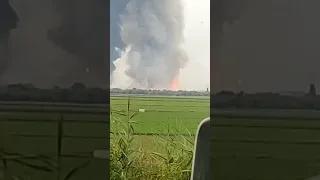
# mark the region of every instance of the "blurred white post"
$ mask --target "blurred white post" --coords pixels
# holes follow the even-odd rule
[[[148,108],[149,110],[150,102],[150,90],[151,90],[153,89],[149,89],[148,92]]]
[[[210,130],[210,118],[206,118],[200,123],[196,136],[195,147],[193,159],[192,170],[191,180],[211,180],[211,165],[210,163],[212,158],[211,153],[211,144],[210,139],[211,135]]]
[[[311,177],[305,180],[320,180],[320,175],[315,175],[317,176]]]

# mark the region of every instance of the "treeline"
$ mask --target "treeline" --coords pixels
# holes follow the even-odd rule
[[[80,83],[75,83],[69,88],[65,88],[55,87],[51,89],[41,89],[37,88],[31,84],[13,84],[6,86],[0,87],[0,101],[22,101],[43,102],[55,102],[78,103],[109,103],[110,100],[109,95],[109,89],[95,88],[87,88],[84,84]]]
[[[41,89],[36,87],[31,84],[13,84],[6,86],[0,87],[0,101],[22,101],[45,102],[55,102],[78,103],[99,103],[108,104],[110,101],[110,94],[124,94],[128,95],[133,94],[154,95],[177,96],[209,96],[211,92],[207,91],[202,92],[194,91],[182,91],[160,90],[127,89],[119,89],[115,88],[111,89],[93,88],[89,88],[81,83],[74,83],[71,87],[67,88],[56,87],[49,89]],[[216,94],[211,94],[211,107],[216,108],[250,108],[265,109],[269,108],[276,109],[315,109],[320,110],[320,96],[317,96],[315,86],[311,85],[308,93],[299,96],[289,95],[285,95],[277,93],[259,93],[251,94],[243,92],[237,93],[229,91],[223,91]]]
[[[91,88],[86,87],[83,83],[74,83],[71,87],[67,88],[62,88],[57,86],[53,88],[49,89],[41,89],[36,87],[32,84],[23,84],[19,83],[0,87],[0,101],[21,101],[44,102],[55,102],[78,103],[110,103],[110,94],[124,94],[128,95],[133,94],[157,95],[176,96],[209,96],[209,92],[185,91],[156,90],[130,89],[119,89],[115,88],[113,89]]]
[[[282,95],[278,93],[262,93],[248,94],[243,92],[237,93],[232,92],[228,91],[223,91],[214,95],[213,95],[211,103],[211,108],[246,108],[269,109],[313,109],[320,110],[320,96],[317,96],[314,92],[313,94],[307,93],[304,95],[300,96],[286,95]]]
[[[148,95],[156,95],[175,96],[209,96],[210,94],[211,93],[207,90],[208,91],[187,91],[181,90],[175,91],[163,89],[164,90],[160,90],[148,89],[150,90],[142,89],[137,89],[135,88],[131,89],[127,89],[113,88],[110,90],[111,94],[129,94]]]

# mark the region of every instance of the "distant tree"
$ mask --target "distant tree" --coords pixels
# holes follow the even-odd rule
[[[33,90],[38,89],[31,83],[26,83],[28,84],[24,84],[24,87],[29,90]]]
[[[309,87],[308,95],[311,96],[316,96],[316,89],[315,84],[310,84]]]
[[[59,94],[57,98],[57,101],[63,102],[67,102],[69,99],[70,93],[67,89],[63,89],[65,90],[62,90]]]
[[[7,86],[9,89],[19,89],[20,90],[25,89],[25,86],[23,84],[19,83],[15,84],[11,84]]]
[[[61,91],[61,88],[58,86],[54,86],[52,90],[57,91]]]
[[[218,96],[234,96],[235,94],[235,93],[231,91],[224,90],[216,94]]]
[[[236,95],[241,97],[244,96],[244,91],[241,91]]]
[[[71,90],[74,91],[83,91],[87,90],[87,88],[84,84],[77,82],[76,82],[71,86]]]

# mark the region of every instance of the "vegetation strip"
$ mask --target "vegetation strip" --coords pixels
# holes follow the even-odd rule
[[[299,121],[320,121],[320,117],[300,116],[291,116],[293,117],[287,116],[257,116],[251,115],[253,116],[243,115],[238,115],[220,114],[212,114],[211,116],[214,122],[216,118],[217,119],[222,118],[227,120],[228,119],[234,119],[245,120],[243,119],[250,120],[248,119],[257,121],[266,120],[283,120],[294,121],[292,120]]]
[[[254,128],[271,129],[275,129],[298,130],[320,130],[320,126],[318,127],[311,126],[307,127],[295,126],[268,126],[254,125],[236,124],[223,124],[211,123],[212,128],[218,127],[222,127],[226,128],[230,127],[243,128]]]
[[[60,121],[57,119],[46,120],[40,119],[29,119],[25,118],[25,119],[12,118],[8,118],[6,119],[0,119],[0,121],[18,122],[38,122],[53,123],[57,123]],[[93,124],[91,123],[104,124],[109,124],[109,121],[106,117],[106,120],[80,120],[70,119],[66,119],[62,122],[65,124],[72,123],[86,123]]]
[[[239,140],[232,140],[222,139],[212,138],[212,142],[229,143],[251,143],[255,144],[259,143],[266,144],[288,144],[305,145],[320,145],[320,140],[318,141],[284,141],[266,140],[251,140],[247,139]]]
[[[34,134],[26,134],[14,133],[10,133],[11,136],[25,137],[32,138],[55,138],[58,136],[56,135],[50,135]],[[109,138],[109,136],[77,136],[67,135],[63,135],[62,138],[68,138],[85,139],[101,139],[108,140]]]

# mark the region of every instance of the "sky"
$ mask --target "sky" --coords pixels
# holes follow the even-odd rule
[[[180,89],[197,90],[206,90],[210,83],[210,64],[214,64],[216,69],[211,69],[211,75],[215,75],[215,79],[220,81],[211,81],[211,91],[228,90],[239,91],[240,89],[249,92],[307,91],[310,83],[315,83],[316,87],[320,82],[320,50],[320,26],[318,22],[320,1],[282,0],[245,0],[245,5],[240,10],[232,4],[226,4],[226,14],[232,17],[232,13],[238,12],[235,23],[211,28],[224,28],[224,34],[220,48],[219,56],[210,62],[210,0],[183,0],[184,10],[185,28],[183,32],[184,40],[181,44],[188,56],[189,60],[186,66],[179,72]],[[92,79],[84,70],[87,64],[81,63],[79,59],[56,46],[47,39],[47,31],[56,26],[57,11],[50,0],[37,0],[36,5],[26,4],[17,0],[12,2],[21,19],[16,30],[12,31],[11,44],[14,54],[10,71],[0,78],[0,82],[31,82],[38,86],[49,87],[65,79],[69,81],[63,84],[69,85],[73,80],[89,78],[83,81],[91,82],[104,76],[92,74]],[[119,15],[123,13],[128,0],[111,0],[110,45],[111,49],[110,62],[111,66],[120,54],[115,50],[115,46],[123,51],[125,47],[120,37],[120,26]],[[93,33],[87,33],[90,40]],[[88,29],[93,26],[81,25]],[[102,79],[93,84],[101,84]],[[69,78],[71,72],[75,78]],[[102,46],[99,52],[103,52]],[[211,40],[215,44],[215,39]],[[92,62],[90,57],[88,61]]]
[[[124,45],[121,39],[120,34],[120,24],[119,26],[120,21],[119,14],[123,13],[125,10],[125,6],[128,2],[128,0],[111,0],[110,3],[110,71],[111,73],[114,69],[113,61],[117,59],[118,57],[118,53],[115,49],[115,47],[122,48],[120,49],[124,48]]]
[[[242,90],[249,92],[268,92],[291,91],[307,91],[310,83],[319,84],[320,46],[320,27],[317,19],[319,15],[318,9],[320,1],[280,0],[257,1],[251,0],[247,0],[246,4],[239,15],[239,20],[232,24],[224,24],[224,33],[219,58],[216,58],[219,74],[217,74],[219,82],[213,82],[214,90],[217,91],[224,89],[237,91]]]
[[[189,60],[185,67],[181,71],[179,77],[179,89],[190,90],[206,90],[206,88],[209,88],[210,82],[210,0],[199,0],[195,1],[191,0],[183,0],[184,10],[185,28],[184,32],[185,40],[182,45],[188,56]],[[125,48],[122,42],[120,37],[119,18],[119,14],[123,13],[125,8],[125,4],[129,1],[123,0],[112,0],[111,3],[111,41],[110,45],[111,57],[111,72],[114,70],[113,61],[119,57],[119,53],[115,50],[115,46],[116,47],[123,50]]]
[[[102,23],[107,17],[103,8],[105,4],[99,4],[92,1],[87,1],[85,7],[59,0],[37,0],[33,3],[26,3],[16,0],[12,0],[12,6],[16,10],[19,17],[18,28],[12,31],[10,39],[10,44],[13,56],[8,69],[0,78],[0,84],[15,83],[19,82],[26,83],[32,83],[38,87],[50,87],[57,85],[65,87],[70,85],[75,81],[84,83],[89,86],[105,86],[106,78],[104,67],[105,62],[109,63],[103,55],[105,46],[108,42],[103,41],[105,38],[106,26]],[[165,16],[165,12],[169,10],[174,14],[180,17],[180,13],[183,9],[184,31],[179,34],[184,34],[184,41],[178,40],[178,47],[182,46],[187,55],[188,62],[178,75],[179,83],[179,89],[198,90],[206,90],[209,86],[210,82],[210,20],[210,0],[183,0],[183,8],[180,8],[177,2],[168,0],[166,1],[167,8],[160,9]],[[124,13],[129,0],[110,0],[110,48],[110,69],[112,73],[115,68],[113,65],[114,61],[119,57],[119,52],[114,49],[124,50],[126,48],[120,37],[121,32],[120,29],[121,22],[119,16]],[[173,60],[173,56],[179,57],[181,51],[170,50],[172,43],[166,39],[168,47],[163,49],[168,52],[167,54]],[[176,23],[170,27],[173,33],[179,32],[174,30],[176,25],[180,32],[180,28],[181,23]],[[168,22],[174,21],[174,18],[167,17],[162,17]],[[180,35],[166,35],[169,37],[177,37],[181,39]],[[77,52],[70,52],[69,49],[75,49]],[[161,5],[161,0],[155,2]],[[178,9],[172,9],[171,7],[179,7]],[[73,41],[80,41],[83,43],[76,43]],[[155,22],[150,21],[151,26]],[[93,55],[99,54],[99,58]],[[138,1],[136,2],[149,2],[147,1]],[[65,32],[63,28],[69,29]],[[73,39],[75,34],[77,38]]]
[[[89,87],[108,87],[108,72],[106,63],[110,63],[105,51],[109,42],[106,41],[108,24],[107,17],[108,12],[105,8],[107,1],[83,1],[84,6],[75,2],[56,0],[39,0],[27,1],[11,0],[12,7],[17,13],[19,20],[17,24],[17,28],[11,31],[9,46],[11,52],[11,56],[8,67],[5,73],[0,75],[0,84],[25,83],[31,83],[40,88],[50,88],[56,85],[63,87],[69,87],[75,82],[80,82],[85,84]]]
[[[186,26],[184,31],[186,40],[184,46],[186,50],[190,60],[186,67],[182,70],[180,80],[181,86],[187,89],[203,89],[210,88],[210,0],[199,0],[195,1],[191,0],[185,0],[185,12]]]

